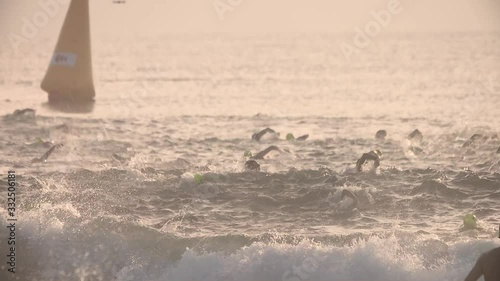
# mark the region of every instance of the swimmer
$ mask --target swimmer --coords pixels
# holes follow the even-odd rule
[[[375,139],[380,140],[384,140],[387,135],[387,134],[386,130],[380,130],[376,132]]]
[[[300,141],[304,141],[310,136],[307,134],[303,135],[297,138],[296,139],[292,133],[289,133],[288,135],[287,133],[286,140],[291,141],[295,141],[293,140]]]
[[[412,141],[418,142],[418,143],[422,141],[423,137],[423,134],[417,129],[416,129],[411,133],[409,134],[407,138]]]
[[[245,162],[245,170],[248,171],[260,171],[260,165],[257,161],[253,160],[249,160]]]
[[[34,110],[30,108],[24,108],[26,109],[18,110],[20,109],[15,110],[13,114],[16,115],[33,115],[35,114],[35,110]]]
[[[380,166],[380,158],[382,155],[382,154],[379,150],[375,150],[367,153],[364,153],[359,160],[358,160],[356,164],[356,168],[357,172],[361,172],[362,170],[362,166],[368,161],[374,161],[374,167],[375,169]]]
[[[254,133],[252,136],[252,140],[256,141],[260,141],[263,136],[268,133],[274,134],[278,136],[279,136],[279,133],[278,133],[273,130],[269,128],[265,128],[265,129],[257,133]]]
[[[39,158],[35,158],[30,161],[33,163],[46,163],[48,158],[52,154],[54,150],[60,148],[64,146],[64,144],[59,144],[52,146],[46,153]]]
[[[278,147],[273,145],[258,153],[254,156],[249,157],[252,159],[264,159],[265,156],[272,151],[277,151],[281,153],[282,151]]]
[[[415,154],[421,154],[423,153],[423,149],[420,147],[419,146],[422,141],[423,137],[422,133],[417,129],[416,129],[411,133],[407,136],[407,137],[410,142],[410,145],[409,150]]]
[[[500,246],[483,254],[479,257],[475,265],[467,276],[465,281],[475,281],[479,279],[484,274],[484,281],[496,281],[500,280]]]
[[[6,121],[13,121],[30,122],[34,122],[36,118],[35,110],[34,110],[30,108],[27,108],[23,109],[18,109],[13,112],[15,113],[5,115],[3,119]]]

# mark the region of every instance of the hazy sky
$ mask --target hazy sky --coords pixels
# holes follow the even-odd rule
[[[334,32],[353,31],[356,26],[363,28],[373,17],[370,12],[386,9],[389,2],[394,1],[401,3],[402,12],[393,16],[385,31],[463,31],[476,30],[489,31],[493,30],[500,31],[500,1],[496,0],[349,0],[342,1],[334,0],[125,0],[126,4],[113,4],[113,0],[91,0],[92,33],[99,34],[112,33],[116,34],[135,33],[155,34],[170,32],[202,32],[233,31],[258,32],[329,31]],[[65,2],[69,0],[0,0],[0,29],[4,35],[8,32],[19,32],[23,24],[23,17],[30,19],[38,12],[43,10],[39,3],[51,2],[56,3]],[[43,32],[58,32],[68,4],[57,4],[62,9],[40,30]],[[218,14],[213,4],[228,8],[221,17],[222,9]]]

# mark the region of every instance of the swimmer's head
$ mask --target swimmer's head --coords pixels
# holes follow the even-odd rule
[[[382,154],[380,150],[374,150],[375,153],[380,157],[382,157]]]
[[[250,171],[260,171],[260,164],[254,160],[249,160],[245,162],[245,170]]]
[[[386,130],[380,130],[376,132],[375,138],[381,140],[386,139],[384,138],[388,135],[387,134]]]
[[[291,141],[295,140],[295,138],[293,134],[292,133],[288,133],[286,136],[286,140]]]
[[[258,135],[259,134],[255,133],[253,134],[252,135],[252,140],[258,141],[259,140]]]
[[[468,214],[464,216],[463,221],[464,228],[469,229],[476,229],[477,227],[477,219],[475,215],[471,214]]]
[[[251,158],[253,156],[251,152],[249,151],[245,151],[244,153],[244,157],[247,158]]]

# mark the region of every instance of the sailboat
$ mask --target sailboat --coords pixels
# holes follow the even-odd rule
[[[93,102],[95,94],[92,71],[91,48],[89,11],[89,0],[72,0],[60,33],[58,41],[47,71],[41,85],[42,90],[48,93],[49,103],[58,102],[70,102],[74,103],[87,102]]]

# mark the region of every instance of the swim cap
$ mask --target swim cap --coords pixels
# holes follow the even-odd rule
[[[260,171],[260,165],[254,160],[250,160],[246,162],[245,163],[245,169],[251,171]]]
[[[464,216],[463,220],[464,228],[469,229],[476,229],[477,227],[477,218],[472,214],[468,214]]]
[[[387,136],[387,132],[384,130],[380,130],[376,132],[375,138],[378,139],[383,139]]]
[[[295,140],[295,138],[293,134],[292,133],[288,133],[286,137],[286,140],[290,141],[291,140]]]
[[[244,153],[244,157],[252,157],[252,153],[249,151],[245,151]]]
[[[203,179],[203,176],[199,174],[195,174],[193,178],[194,182],[198,184],[202,183]]]

